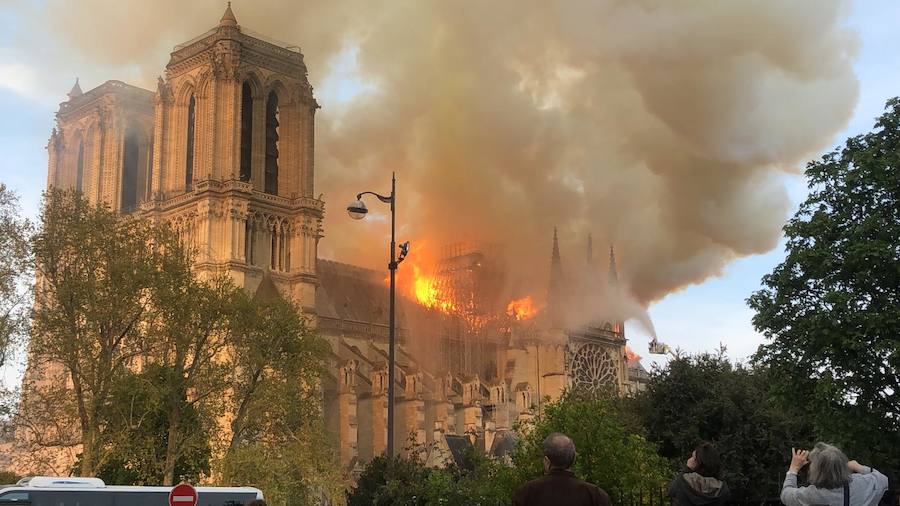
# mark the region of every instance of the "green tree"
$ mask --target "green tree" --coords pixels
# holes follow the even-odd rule
[[[169,260],[158,277],[153,292],[154,316],[147,323],[152,349],[151,360],[165,370],[164,394],[168,431],[163,467],[163,485],[174,485],[177,462],[206,441],[207,435],[217,430],[218,419],[224,411],[229,371],[233,368],[228,358],[231,339],[230,325],[239,291],[226,276],[217,276],[207,281],[197,279],[192,271],[188,253],[174,245],[169,245]],[[185,416],[191,410],[199,411],[205,431],[189,430],[185,423]]]
[[[21,340],[26,332],[28,322],[27,315],[29,290],[32,280],[29,241],[32,230],[31,224],[20,216],[17,195],[0,182],[0,366],[5,364],[10,353]]]
[[[338,498],[344,491],[344,482],[334,461],[333,446],[324,425],[319,379],[328,344],[310,329],[306,320],[292,303],[279,296],[266,298],[252,297],[242,293],[238,298],[230,332],[232,336],[230,351],[232,370],[227,409],[231,416],[231,434],[225,445],[225,456],[220,464],[222,482],[252,484],[262,489],[273,504],[293,505],[316,504],[319,497]]]
[[[900,322],[900,168],[900,99],[892,99],[871,133],[849,138],[844,146],[807,165],[809,196],[783,230],[787,239],[785,260],[761,280],[764,286],[747,300],[754,312],[753,325],[768,338],[754,358],[770,370],[779,396],[787,404],[804,405],[819,436],[844,446],[852,458],[864,459],[876,465],[900,470]]]
[[[471,447],[465,455],[466,464],[463,469],[452,465],[444,469],[427,468],[418,460],[376,458],[368,464],[355,487],[348,495],[348,506],[377,504],[468,506],[494,506],[509,503],[514,492],[527,481],[543,475],[543,441],[551,432],[562,432],[573,438],[578,454],[572,470],[580,477],[603,488],[613,496],[631,492],[660,490],[670,475],[668,463],[657,455],[654,445],[628,429],[616,400],[583,392],[567,392],[559,400],[544,405],[544,414],[534,422],[517,427],[517,444],[509,460],[487,457]]]
[[[328,349],[326,343],[307,327],[306,320],[292,304],[276,295],[273,300],[257,300],[235,286],[228,276],[193,270],[192,253],[169,227],[138,218],[119,216],[103,205],[90,205],[78,193],[52,190],[46,195],[42,228],[33,242],[39,271],[34,308],[35,335],[32,344],[32,361],[18,421],[29,434],[28,446],[80,449],[77,472],[86,475],[101,473],[116,482],[159,482],[169,485],[181,478],[195,478],[207,473],[211,446],[232,461],[250,462],[246,456],[255,455],[266,475],[254,477],[256,483],[277,483],[277,476],[290,476],[308,490],[332,494],[343,485],[336,472],[324,426],[319,378]]]
[[[21,478],[21,477],[12,472],[8,471],[0,471],[0,484],[7,485],[14,484],[18,482]]]
[[[231,337],[230,356],[234,365],[230,385],[232,393],[228,408],[232,415],[229,448],[233,449],[246,442],[256,442],[268,433],[288,431],[287,427],[278,428],[274,422],[296,423],[303,419],[320,418],[318,382],[328,350],[327,343],[311,330],[306,320],[292,303],[279,296],[268,298],[251,297],[242,291],[237,298],[230,331]]]
[[[32,313],[33,332],[30,345],[32,354],[31,373],[35,375],[26,379],[27,396],[23,397],[22,424],[29,429],[29,442],[39,446],[81,446],[81,474],[92,476],[107,456],[103,454],[105,430],[103,416],[115,385],[126,375],[133,360],[148,351],[141,324],[151,310],[152,285],[162,266],[160,249],[147,247],[161,239],[158,231],[145,221],[122,219],[106,206],[90,204],[77,192],[50,190],[45,196],[41,219],[42,227],[32,240],[37,276]]]
[[[348,494],[347,506],[380,506],[397,505],[410,506],[425,505],[427,483],[439,490],[444,490],[448,488],[446,484],[438,483],[437,479],[429,480],[429,475],[440,471],[429,470],[421,462],[400,458],[389,458],[382,456],[378,456],[369,462],[357,482],[355,488]]]
[[[366,466],[355,488],[348,493],[347,506],[374,505],[433,506],[498,506],[509,503],[510,496],[502,485],[498,486],[498,477],[506,481],[513,470],[500,461],[488,458],[470,449],[467,470],[452,465],[446,468],[426,468],[420,460],[400,458],[388,459],[383,456],[376,457]]]
[[[786,467],[785,447],[807,447],[812,441],[811,430],[802,412],[775,404],[770,394],[770,376],[765,369],[752,369],[729,361],[723,349],[716,354],[707,353],[673,359],[663,368],[653,372],[646,390],[625,403],[644,427],[648,439],[656,443],[662,456],[670,460],[675,468],[682,468],[696,445],[703,440],[716,444],[723,461],[724,478],[736,497],[755,498],[777,495]]]
[[[665,484],[671,473],[669,463],[657,454],[656,446],[631,429],[626,422],[627,417],[621,412],[616,399],[583,391],[571,391],[566,393],[557,401],[544,405],[544,414],[537,419],[532,427],[528,427],[512,456],[515,472],[507,482],[506,493],[511,494],[521,484],[542,474],[543,441],[551,433],[560,432],[569,436],[576,445],[577,456],[572,469],[581,478],[602,488],[614,496],[641,490],[650,491],[657,490]]]
[[[97,470],[97,475],[108,484],[123,485],[156,485],[162,483],[169,430],[168,387],[170,383],[170,370],[157,364],[149,364],[139,373],[130,374],[115,386],[105,416],[109,436],[107,452],[109,456]],[[197,482],[203,475],[209,475],[211,451],[208,432],[198,412],[188,402],[187,398],[181,398],[181,427],[185,432],[195,434],[193,446],[181,452],[176,463],[174,474],[177,481]]]

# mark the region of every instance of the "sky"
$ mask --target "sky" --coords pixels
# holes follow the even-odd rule
[[[0,33],[0,180],[19,194],[26,216],[36,216],[40,195],[46,184],[47,163],[45,146],[53,123],[53,115],[73,82],[73,65],[60,66],[56,58],[35,59],[36,52],[21,53],[19,27],[26,26],[25,17],[33,14],[28,3],[10,0],[0,2],[0,25],[8,28]],[[764,341],[751,325],[752,312],[746,307],[745,299],[760,286],[760,279],[784,258],[783,243],[768,252],[736,259],[723,268],[721,274],[671,293],[649,306],[649,313],[661,342],[689,353],[713,350],[724,344],[733,359],[744,360]],[[892,0],[859,0],[852,3],[847,25],[858,34],[859,48],[853,68],[859,83],[859,96],[852,116],[843,131],[834,137],[832,145],[837,146],[847,137],[868,131],[889,97],[900,95],[900,50],[900,3]],[[317,88],[317,96],[322,103],[341,105],[371,91],[374,85],[363,78],[356,62],[360,48],[350,46],[340,52],[325,65],[326,71]],[[634,322],[628,322],[626,332],[632,348],[645,357],[645,365],[664,362],[666,358],[646,354],[647,333]],[[781,172],[791,203],[790,215],[806,195],[805,182],[798,169],[793,173]],[[107,79],[129,80],[138,70],[125,67],[110,69],[93,67],[82,79],[97,82]],[[627,270],[628,258],[618,257],[620,267]],[[16,376],[7,370],[5,377]]]
[[[691,353],[713,350],[724,344],[731,358],[741,360],[748,359],[765,339],[754,330],[751,321],[753,313],[745,303],[746,298],[760,287],[760,280],[785,258],[783,241],[779,246],[766,254],[746,257],[735,261],[726,268],[724,274],[670,295],[650,307],[650,313],[662,341]],[[860,84],[860,94],[853,116],[846,128],[834,140],[834,147],[840,146],[846,138],[870,131],[877,117],[881,115],[887,99],[900,95],[900,33],[900,2],[860,0],[854,3],[848,24],[860,36],[860,48],[854,69]],[[804,177],[784,175],[792,204],[791,215],[807,195]],[[642,353],[652,363],[662,363],[667,359]],[[631,334],[636,341],[639,328]]]

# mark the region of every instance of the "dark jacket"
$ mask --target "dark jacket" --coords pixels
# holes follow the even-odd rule
[[[679,474],[669,485],[668,496],[674,498],[675,506],[711,506],[724,504],[730,493],[726,483],[713,477],[705,477],[693,472]]]
[[[611,502],[607,493],[595,485],[577,479],[571,471],[559,469],[552,469],[547,475],[529,482],[522,486],[513,496],[512,506],[611,506]]]

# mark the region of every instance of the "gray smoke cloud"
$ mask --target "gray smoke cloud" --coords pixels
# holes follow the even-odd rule
[[[348,100],[323,101],[317,120],[317,184],[328,205],[321,255],[380,269],[386,260],[379,249],[387,232],[386,222],[351,223],[342,209],[361,190],[388,191],[391,170],[398,171],[400,236],[415,243],[411,261],[431,262],[442,243],[470,240],[507,244],[509,269],[538,296],[545,294],[553,226],[559,226],[564,267],[571,275],[583,260],[586,234],[593,233],[599,268],[604,268],[606,246],[615,243],[622,285],[641,307],[678,289],[715,275],[734,258],[764,252],[776,246],[789,204],[780,176],[828,144],[851,116],[858,92],[852,68],[858,39],[845,25],[846,2],[827,0],[733,0],[729,1],[615,0],[548,2],[541,0],[444,1],[436,0],[373,2],[359,0],[234,1],[232,5],[241,27],[301,46],[319,96],[332,96],[321,86],[339,53],[357,47],[357,72],[368,88]],[[19,30],[21,40],[41,40],[60,49],[45,62],[72,71],[70,62],[122,73],[95,77],[128,80],[152,88],[172,46],[215,26],[225,2],[49,0],[30,8],[35,31]]]

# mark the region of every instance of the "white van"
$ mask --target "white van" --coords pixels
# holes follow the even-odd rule
[[[21,479],[17,484],[0,487],[0,506],[18,505],[39,506],[168,506],[170,487],[124,486],[108,486],[99,478],[59,477],[34,477]],[[255,499],[263,499],[263,494],[259,489],[247,487],[197,487],[198,497],[197,506],[243,506]]]

